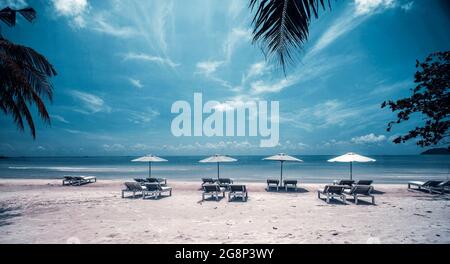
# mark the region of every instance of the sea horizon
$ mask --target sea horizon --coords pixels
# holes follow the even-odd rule
[[[131,162],[134,155],[124,156],[40,157],[12,157],[0,160],[0,178],[7,179],[59,179],[65,176],[95,176],[100,179],[121,179],[125,180],[148,177],[148,164]],[[438,179],[448,179],[450,175],[450,159],[445,155],[371,155],[377,162],[353,164],[353,179],[370,179],[377,183],[404,183],[411,180]],[[304,161],[299,163],[285,163],[284,170],[284,178],[296,179],[301,183],[329,183],[335,180],[349,178],[349,163],[331,163],[326,161],[335,155],[294,155]],[[205,155],[160,155],[168,159],[168,162],[152,163],[152,177],[163,177],[169,180],[198,181],[205,177],[216,178],[216,164],[202,164],[198,162]],[[233,155],[238,161],[230,163],[221,163],[220,177],[232,178],[236,181],[249,182],[263,182],[268,178],[279,178],[280,165],[277,161],[263,161],[264,155]]]

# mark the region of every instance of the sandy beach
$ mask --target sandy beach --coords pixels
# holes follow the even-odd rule
[[[136,198],[120,198],[124,180],[100,180],[96,183],[77,187],[61,186],[61,180],[11,180],[1,179],[0,184],[0,243],[450,243],[450,197],[430,194],[417,191],[408,191],[405,185],[375,185],[376,193],[376,205],[365,203],[355,204],[350,200],[347,205],[336,202],[329,204],[317,198],[317,189],[324,187],[320,184],[302,184],[298,193],[287,193],[265,192],[263,183],[247,183],[250,198],[247,203],[239,202],[230,202],[226,199],[201,202],[201,193],[197,182],[168,181],[173,190],[173,196],[156,200]]]

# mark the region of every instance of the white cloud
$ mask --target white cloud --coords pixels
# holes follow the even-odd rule
[[[303,129],[308,132],[311,132],[317,129],[323,129],[335,126],[336,127],[343,127],[350,124],[354,125],[362,122],[367,115],[368,112],[372,110],[372,106],[367,106],[363,107],[359,106],[349,106],[349,104],[339,100],[335,99],[319,103],[315,105],[303,108],[302,110],[288,113],[284,113],[280,120],[281,122],[288,123],[297,128]]]
[[[246,41],[250,41],[252,37],[252,32],[250,29],[246,29],[237,27],[238,28],[234,28],[229,32],[227,37],[225,41],[223,49],[224,49],[225,59],[228,62],[230,62],[235,50],[239,43]]]
[[[192,144],[167,145],[164,145],[163,148],[171,151],[175,151],[179,152],[181,150],[199,151],[212,150],[220,150],[224,149],[231,150],[229,149],[236,150],[241,150],[258,149],[259,145],[252,144],[248,141],[221,141],[217,142],[206,142],[204,143],[196,142]]]
[[[196,64],[197,72],[195,73],[199,73],[208,76],[213,73],[216,72],[217,69],[224,64],[224,61],[201,61],[203,62],[199,62]]]
[[[113,144],[105,144],[103,145],[103,149],[108,152],[111,152],[122,151],[126,149],[124,145],[117,143]]]
[[[336,57],[318,58],[313,59],[315,60],[310,60],[306,61],[299,71],[277,80],[264,81],[262,80],[257,80],[250,83],[250,93],[253,95],[257,95],[265,93],[276,93],[280,92],[284,89],[297,84],[304,83],[311,80],[314,80],[319,77],[323,79],[335,69],[342,65],[348,65],[353,62],[354,62],[356,57],[350,56],[334,56]]]
[[[382,135],[378,135],[378,136],[373,133],[371,133],[366,135],[358,137],[355,137],[351,139],[351,142],[357,144],[371,144],[378,143],[382,142],[386,140],[386,136]]]
[[[396,5],[394,0],[355,0],[355,11],[356,15],[364,15],[368,14],[384,9],[392,8]]]
[[[166,65],[172,68],[174,68],[180,65],[180,64],[174,62],[170,59],[168,58],[164,58],[147,54],[141,53],[133,53],[132,52],[125,54],[123,57],[124,60],[136,60],[152,62],[157,63],[161,65]]]
[[[50,115],[50,117],[62,123],[64,123],[68,124],[69,122],[63,117],[59,115]]]
[[[85,27],[86,24],[84,16],[88,10],[89,4],[87,0],[51,0],[56,11],[57,15],[67,17],[71,19],[73,24],[78,27]]]
[[[147,151],[151,149],[152,148],[148,145],[140,143],[137,143],[131,146],[130,147],[131,150],[134,151]]]
[[[113,25],[109,22],[107,21],[103,15],[99,15],[95,17],[93,21],[92,30],[102,33],[122,38],[126,38],[138,35],[137,31],[131,27],[126,27]]]
[[[262,75],[267,72],[267,70],[271,68],[271,67],[267,65],[265,61],[261,61],[250,65],[250,66],[247,72],[248,73],[244,75],[242,79],[242,85],[248,80],[256,77],[260,77]]]
[[[81,113],[88,114],[100,112],[110,112],[111,108],[105,104],[104,100],[101,98],[95,95],[88,93],[75,90],[70,91],[70,93],[74,98],[80,101],[84,109],[77,109],[76,111],[80,112]]]
[[[414,2],[412,1],[407,3],[406,3],[400,6],[402,10],[407,11],[411,10],[413,8]]]
[[[27,3],[25,0],[2,0],[0,4],[0,8],[8,7],[16,9],[21,8],[23,8],[29,5]]]
[[[305,61],[313,57],[320,51],[327,47],[342,36],[356,28],[368,18],[372,15],[397,6],[396,2],[393,0],[354,0],[353,7],[349,9],[336,19],[332,26],[327,29],[321,36],[312,48],[305,54],[304,59]]]
[[[285,88],[289,87],[293,85],[297,82],[299,78],[293,75],[291,75],[284,78],[280,79],[274,82],[270,83],[265,82],[261,80],[256,81],[251,83],[251,92],[254,94],[271,93],[275,93],[279,92]]]
[[[137,79],[129,78],[129,82],[134,86],[137,88],[143,88],[144,86],[141,82],[141,81]]]
[[[129,118],[127,119],[131,122],[135,124],[143,124],[148,123],[153,120],[161,114],[157,111],[150,108],[146,108],[148,109],[142,109],[144,110],[138,112],[136,111],[132,111],[128,113]]]
[[[414,83],[410,80],[405,80],[399,82],[388,84],[381,84],[373,89],[372,90],[370,93],[370,95],[377,95],[381,94],[386,95],[387,93],[399,91],[399,90],[408,88],[409,87],[413,87]]]
[[[240,15],[242,11],[246,8],[246,4],[245,1],[239,0],[229,0],[229,4],[228,11],[230,15],[233,19]]]

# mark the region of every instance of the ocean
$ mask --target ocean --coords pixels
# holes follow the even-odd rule
[[[130,162],[135,157],[127,156],[120,157],[23,157],[0,159],[0,178],[41,179],[58,179],[68,175],[96,176],[100,179],[118,179],[129,180],[133,178],[148,176],[148,164]],[[353,163],[353,179],[371,179],[378,183],[403,183],[411,180],[450,179],[450,156],[440,155],[425,155],[391,156],[384,155],[382,156],[370,156],[378,161],[371,163]],[[295,179],[305,183],[328,183],[338,179],[349,179],[349,163],[330,163],[326,161],[334,156],[322,155],[301,155],[297,157],[305,161],[301,163],[284,163],[284,178]],[[157,177],[164,177],[168,179],[192,181],[198,181],[203,177],[216,177],[217,171],[216,164],[205,164],[197,162],[205,156],[169,156],[165,158],[170,161],[162,163],[154,163],[152,167],[152,176]],[[280,172],[280,163],[275,161],[263,161],[264,156],[233,156],[239,160],[233,163],[224,163],[220,165],[220,176],[232,178],[236,181],[248,181],[263,182],[268,178],[279,178]]]

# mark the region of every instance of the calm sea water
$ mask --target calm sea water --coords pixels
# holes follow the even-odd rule
[[[100,179],[129,179],[137,177],[146,177],[148,173],[148,165],[144,163],[134,163],[129,161],[136,157],[34,157],[32,158],[10,158],[0,160],[0,178],[51,179],[61,178],[66,175],[77,175],[96,176]],[[450,179],[450,156],[442,156],[438,155],[424,156],[371,156],[378,161],[371,163],[356,163],[353,167],[354,179],[372,179],[379,183],[401,183],[411,180],[442,179]],[[285,163],[284,170],[284,178],[294,178],[307,183],[323,183],[338,179],[349,177],[349,165],[345,163],[330,163],[326,161],[334,156],[298,156],[305,162],[301,163]],[[170,162],[153,164],[152,169],[153,176],[171,179],[192,180],[198,180],[202,177],[216,177],[216,164],[202,164],[197,162],[204,156],[171,156],[166,158]],[[262,160],[263,156],[236,156],[238,162],[221,164],[220,169],[221,177],[230,177],[236,180],[247,181],[265,181],[266,178],[279,177],[280,169],[279,162]]]

